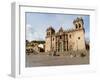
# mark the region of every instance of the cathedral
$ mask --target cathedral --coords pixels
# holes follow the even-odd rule
[[[63,30],[62,26],[59,30],[60,31],[55,31],[55,30],[51,25],[48,29],[47,27],[46,34],[46,35],[45,42],[46,42],[45,45],[45,52],[53,51],[60,52],[69,51],[73,50],[71,51],[85,50],[86,49],[85,44],[85,35],[84,22],[82,18],[83,17],[78,17],[74,20],[73,21],[73,29],[67,30]]]

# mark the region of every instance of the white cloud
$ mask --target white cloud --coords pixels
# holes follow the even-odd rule
[[[32,32],[32,26],[29,24],[27,24],[26,27],[26,39],[30,41],[32,40],[32,34],[33,30]]]
[[[33,33],[33,29],[31,25],[29,24],[27,24],[26,27],[26,33]]]
[[[30,41],[35,40],[43,40],[43,35],[42,37],[43,34],[35,30],[35,28],[34,28],[29,24],[27,24],[26,27],[26,39]]]

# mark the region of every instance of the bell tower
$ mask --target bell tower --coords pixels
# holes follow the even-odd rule
[[[78,51],[78,50],[85,49],[85,35],[84,22],[82,18],[83,17],[77,17],[73,22],[75,28],[75,32],[74,39],[75,37],[74,43],[75,41],[75,45],[74,49]]]
[[[74,25],[76,30],[79,29],[83,29],[84,27],[84,22],[82,18],[83,17],[77,17],[73,22]]]
[[[54,33],[55,35],[55,31],[52,27],[51,25],[46,31],[46,37],[51,37]]]
[[[52,51],[52,37],[55,33],[55,31],[52,27],[51,25],[46,31],[46,45],[45,52]]]

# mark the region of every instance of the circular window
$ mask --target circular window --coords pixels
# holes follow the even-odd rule
[[[77,38],[80,39],[80,37]]]

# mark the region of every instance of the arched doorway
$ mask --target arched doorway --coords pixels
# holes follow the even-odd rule
[[[63,52],[64,48],[63,47],[63,42],[59,42],[59,52]]]

